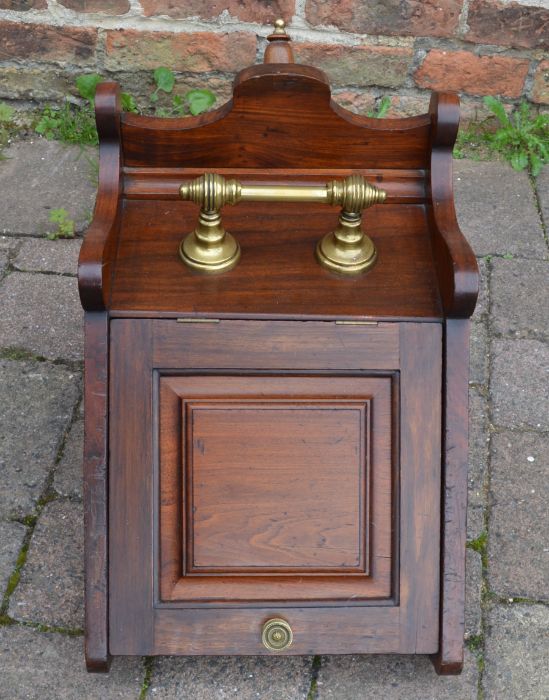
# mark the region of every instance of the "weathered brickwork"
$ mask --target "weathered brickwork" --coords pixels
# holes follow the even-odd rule
[[[426,59],[415,74],[416,83],[421,87],[437,90],[443,90],[464,91],[472,94],[483,95],[496,93],[506,97],[514,98],[519,97],[522,93],[529,66],[529,61],[525,59],[516,59],[497,55],[483,56],[478,56],[466,51],[457,51],[451,52],[434,49],[427,54]]]
[[[509,103],[526,99],[543,110],[549,105],[549,0],[363,0],[187,0],[0,0],[0,100],[59,101],[67,91],[73,91],[76,76],[91,71],[121,82],[124,89],[144,100],[151,90],[153,68],[166,65],[178,74],[177,92],[208,86],[218,94],[218,104],[227,98],[235,72],[259,60],[274,19],[284,17],[293,40],[297,62],[315,65],[327,72],[339,102],[358,112],[371,111],[383,95],[391,97],[391,116],[425,112],[431,90],[451,89],[461,93],[465,119],[483,114],[482,96],[495,95]]]

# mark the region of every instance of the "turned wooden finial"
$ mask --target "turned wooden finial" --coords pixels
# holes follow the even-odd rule
[[[277,19],[274,23],[274,32],[267,37],[269,43],[265,51],[264,59],[264,63],[294,63],[293,49],[291,45],[291,38],[286,34],[285,27],[285,23],[283,19]]]

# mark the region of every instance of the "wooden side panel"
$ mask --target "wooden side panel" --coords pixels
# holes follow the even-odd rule
[[[85,415],[83,481],[84,519],[85,536],[84,545],[85,587],[85,648],[86,664],[89,671],[102,672],[108,671],[110,661],[108,637],[108,440],[108,389],[109,323],[106,313],[86,313],[85,318],[85,340],[84,405]]]
[[[112,583],[110,595],[110,647],[113,654],[143,654],[149,652],[153,644],[153,582],[152,559],[153,525],[152,515],[153,481],[151,331],[151,322],[146,320],[138,322],[120,320],[111,324],[111,349],[110,433],[111,437],[110,502],[109,568]]]
[[[428,212],[433,245],[433,252],[439,284],[441,299],[446,317],[467,318],[471,316],[475,308],[478,292],[479,279],[477,262],[472,249],[460,230],[454,205],[453,186],[453,148],[458,133],[459,117],[459,97],[451,93],[433,93],[430,105],[430,109],[433,126],[431,134],[431,153],[430,186],[432,202],[428,208]]]
[[[115,83],[103,83],[97,87],[95,102],[97,127],[99,139],[99,174],[98,191],[93,219],[85,234],[79,257],[78,270],[79,293],[83,307],[88,311],[102,311],[109,308],[110,295],[121,214],[121,195],[122,189],[121,166],[120,125],[121,102],[119,86]]]
[[[401,620],[401,637],[404,646],[413,647],[416,653],[431,653],[438,648],[440,493],[440,462],[441,386],[442,364],[441,326],[437,324],[405,324],[400,324],[401,368],[401,422],[400,523],[401,541],[400,564],[401,575],[400,588],[401,593],[400,604],[408,612]]]
[[[448,319],[445,328],[444,359],[444,378],[443,451],[442,459],[443,481],[442,517],[440,646],[438,654],[433,657],[435,668],[439,674],[456,674],[461,672],[463,664],[466,522],[467,499],[469,342],[470,324],[469,320]]]

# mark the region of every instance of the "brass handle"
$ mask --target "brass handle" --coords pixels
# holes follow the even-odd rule
[[[321,185],[308,186],[296,185],[245,185],[233,179],[227,179],[215,173],[207,173],[191,181],[185,182],[180,187],[181,199],[199,204],[201,208],[197,227],[180,245],[180,254],[184,262],[193,268],[208,272],[214,272],[231,269],[237,263],[240,256],[240,248],[234,238],[224,230],[219,210],[226,204],[234,205],[241,201],[314,202],[341,206],[342,210],[336,230],[328,234],[319,242],[316,252],[317,258],[322,265],[336,271],[348,274],[355,274],[371,267],[375,261],[376,253],[374,245],[361,229],[361,213],[363,209],[386,200],[386,192],[370,184],[360,175],[351,175],[342,181],[334,180]]]
[[[264,623],[262,631],[262,643],[269,651],[283,651],[291,646],[293,639],[293,635],[292,630],[289,624],[286,620],[279,618],[273,618]]]

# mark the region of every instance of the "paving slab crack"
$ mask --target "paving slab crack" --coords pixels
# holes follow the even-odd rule
[[[311,678],[309,691],[307,696],[307,700],[316,700],[318,695],[318,679],[322,663],[321,658],[319,655],[313,657],[311,668]]]
[[[53,487],[54,474],[63,454],[71,428],[79,417],[79,407],[82,400],[82,390],[80,390],[74,403],[70,418],[61,439],[54,461],[45,481],[43,489],[35,507],[34,512],[21,519],[14,519],[25,525],[28,529],[19,552],[15,566],[8,580],[8,584],[0,605],[0,626],[19,624],[33,627],[42,631],[55,631],[67,634],[82,634],[82,631],[54,627],[50,627],[29,621],[17,622],[8,615],[9,602],[20,581],[22,571],[25,565],[30,544],[40,515],[47,504],[60,499]]]

